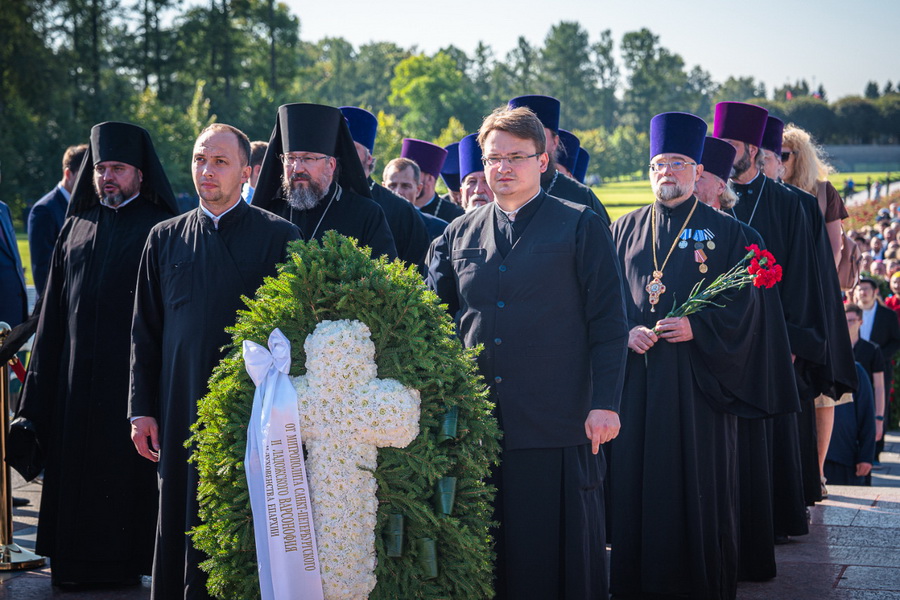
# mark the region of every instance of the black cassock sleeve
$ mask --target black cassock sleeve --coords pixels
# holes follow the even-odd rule
[[[149,235],[141,258],[136,288],[132,332],[129,400],[128,411],[128,418],[145,416],[158,417],[159,388],[162,363],[163,302],[161,296],[157,247],[160,242],[158,230],[154,229]]]

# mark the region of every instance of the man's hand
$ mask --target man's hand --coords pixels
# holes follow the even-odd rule
[[[671,343],[685,342],[693,339],[693,334],[689,319],[686,317],[673,317],[663,319],[657,322],[655,329],[658,333],[659,338],[664,339]]]
[[[145,458],[154,462],[159,462],[159,448],[158,425],[156,419],[152,417],[140,417],[133,420],[131,424],[131,438],[139,454]]]
[[[648,327],[638,326],[629,331],[628,348],[634,352],[639,354],[643,354],[653,346],[658,340],[657,335]]]
[[[881,440],[883,436],[884,424],[884,420],[876,420],[875,423],[876,427],[875,440],[876,442]]]
[[[857,463],[856,468],[856,476],[860,477],[864,477],[870,474],[872,467],[872,463],[860,462],[862,463]]]
[[[585,423],[585,428],[586,436],[592,441],[592,453],[596,455],[599,451],[599,446],[617,437],[620,427],[619,415],[615,411],[595,409],[590,411]]]

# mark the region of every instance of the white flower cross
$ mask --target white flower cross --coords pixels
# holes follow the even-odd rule
[[[376,482],[372,473],[377,467],[377,447],[405,447],[418,436],[420,398],[417,390],[405,387],[397,381],[377,378],[377,367],[374,361],[375,350],[368,327],[359,321],[322,321],[305,341],[307,375],[291,379],[297,391],[301,433],[308,452],[307,464],[316,536],[326,599],[366,598],[376,584],[374,540],[377,508]]]

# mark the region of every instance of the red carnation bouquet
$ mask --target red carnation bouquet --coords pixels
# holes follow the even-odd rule
[[[750,283],[757,287],[771,288],[782,279],[782,266],[776,263],[775,257],[768,251],[759,248],[755,243],[745,248],[749,253],[727,272],[718,276],[704,289],[700,289],[704,280],[699,281],[694,287],[688,299],[681,305],[669,312],[668,317],[683,317],[698,312],[709,305],[722,307],[712,300],[730,289],[740,289]]]

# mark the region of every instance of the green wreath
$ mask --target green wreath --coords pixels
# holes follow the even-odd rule
[[[241,344],[246,338],[265,346],[269,333],[278,326],[292,343],[292,377],[305,374],[304,341],[320,321],[356,318],[369,326],[375,347],[379,378],[392,378],[421,392],[420,434],[412,444],[402,449],[380,448],[376,473],[379,504],[376,529],[377,585],[369,598],[389,600],[423,598],[492,598],[491,500],[495,489],[483,482],[498,459],[500,435],[485,388],[474,367],[477,350],[465,350],[455,336],[452,321],[413,268],[406,268],[399,262],[371,261],[368,249],[359,249],[354,241],[329,231],[321,242],[293,242],[287,264],[279,266],[279,277],[267,279],[230,329],[233,341],[210,380],[210,393],[199,402],[197,423],[192,427],[193,460],[199,472],[200,525],[191,532],[195,546],[210,556],[201,566],[209,573],[208,588],[213,595],[225,599],[248,599],[260,597],[250,500],[243,466],[246,438],[255,388],[242,363]],[[456,477],[456,499],[448,516],[437,499],[436,487],[448,477]],[[405,541],[401,552],[395,532],[401,520]],[[427,554],[436,547],[436,560]],[[454,433],[452,416],[458,415]]]

